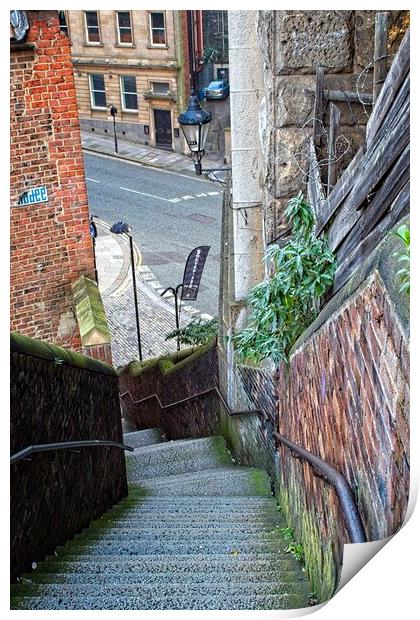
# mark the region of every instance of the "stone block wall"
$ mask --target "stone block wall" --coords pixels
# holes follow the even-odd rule
[[[156,397],[148,398],[154,394],[157,395],[162,405],[170,404],[196,394],[210,390],[218,385],[218,372],[217,349],[213,344],[193,352],[189,350],[185,350],[165,358],[156,359],[141,365],[135,362],[125,367],[119,377],[119,385],[123,417],[140,429],[160,427],[168,440],[190,437],[202,437],[218,433],[220,425],[219,399],[215,393],[211,392],[189,402],[162,410]],[[144,401],[136,404],[139,400]]]
[[[266,242],[270,241],[287,232],[283,216],[284,207],[289,199],[305,188],[307,167],[307,141],[312,131],[314,96],[307,92],[315,89],[315,74],[318,63],[325,68],[325,90],[372,92],[372,66],[374,39],[375,11],[275,11],[258,11],[257,30],[264,61],[265,102],[260,111],[261,138],[264,157],[263,175]],[[358,103],[335,102],[341,112],[340,135],[337,143],[339,172],[344,170],[364,139],[365,127],[372,108]],[[388,36],[390,61],[401,41],[409,21],[409,11],[390,11]],[[325,161],[320,170],[326,183],[327,163],[326,143],[328,128],[328,109],[325,104],[323,143],[319,159]]]
[[[394,282],[395,265],[389,270],[396,244],[388,241],[381,249],[379,263],[368,273],[373,263],[366,267],[364,276],[355,276],[347,287],[327,305],[316,322],[299,340],[291,357],[290,369],[281,368],[278,390],[279,400],[279,432],[329,463],[345,476],[353,491],[369,541],[380,539],[394,534],[403,522],[408,502],[409,484],[409,356],[407,315],[408,296],[397,292]],[[316,477],[310,467],[294,458],[286,447],[279,450],[280,465],[277,495],[288,520],[295,528],[296,540],[303,543],[310,579],[320,599],[325,600],[331,596],[339,580],[343,547],[349,540],[335,493],[327,483]]]
[[[11,80],[11,161],[11,328],[32,337],[40,338],[77,350],[81,349],[80,337],[73,311],[73,299],[70,284],[81,273],[94,275],[94,263],[91,237],[89,232],[88,205],[75,90],[69,40],[59,29],[57,11],[27,11],[30,29],[23,44],[10,39]],[[46,185],[49,200],[38,204],[17,206],[19,198],[24,191]]]
[[[79,440],[101,439],[122,442],[122,430],[118,391],[118,378],[113,368],[103,363],[57,347],[12,333],[11,350],[11,454],[33,445]],[[23,571],[30,570],[32,562],[41,560],[84,528],[127,494],[124,452],[118,448],[86,447],[77,451],[57,450],[33,454],[30,460],[21,460],[11,465],[11,571],[13,580]]]

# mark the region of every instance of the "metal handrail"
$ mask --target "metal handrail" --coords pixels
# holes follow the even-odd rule
[[[291,450],[293,455],[305,459],[320,477],[333,486],[337,495],[344,518],[351,542],[354,543],[362,543],[367,541],[359,511],[349,484],[342,474],[325,461],[276,432],[273,432],[273,439],[284,444]],[[165,405],[161,401],[159,397],[156,393],[138,400],[134,400],[129,390],[120,395],[120,399],[129,396],[132,404],[140,404],[155,397],[161,409],[168,409],[195,399],[215,391],[229,415],[229,416],[250,415],[261,415],[266,422],[268,418],[267,413],[260,409],[240,411],[232,411],[220,391],[217,387],[213,387],[188,397]]]
[[[296,458],[302,458],[311,465],[318,475],[334,487],[339,501],[351,542],[354,543],[362,543],[367,542],[367,538],[364,529],[358,508],[353,495],[350,485],[343,475],[325,461],[278,433],[274,431],[273,436],[275,440],[285,445],[292,451],[292,455]]]
[[[11,464],[26,458],[33,453],[66,449],[72,449],[82,447],[92,447],[97,446],[114,447],[129,451],[134,451],[133,447],[111,440],[82,440],[78,441],[74,441],[44,444],[39,444],[27,447],[10,456],[10,462]]]
[[[163,404],[156,393],[153,394],[138,400],[134,400],[129,390],[121,394],[120,393],[120,398],[124,398],[125,396],[129,396],[132,404],[140,404],[155,397],[161,409],[168,409],[195,399],[213,392],[215,392],[230,416],[249,415],[260,415],[266,420],[268,416],[262,409],[246,410],[232,411],[218,388],[215,386],[208,389],[185,398],[168,404]]]

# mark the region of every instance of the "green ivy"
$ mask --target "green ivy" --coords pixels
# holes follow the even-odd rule
[[[403,263],[403,266],[397,272],[395,277],[400,279],[401,285],[399,291],[402,292],[406,292],[409,296],[410,292],[410,231],[407,225],[405,224],[397,229],[395,235],[401,239],[405,247],[402,251],[395,252],[393,256],[397,257],[398,262]]]
[[[250,293],[247,300],[250,308],[249,326],[233,337],[238,358],[244,361],[259,362],[270,356],[275,362],[283,361],[287,362],[290,350],[297,339],[316,317],[318,301],[333,283],[336,266],[336,260],[325,239],[315,237],[314,232],[315,219],[311,206],[305,202],[302,191],[298,196],[290,200],[285,211],[285,216],[292,228],[291,238],[283,247],[274,244],[267,249],[265,260],[269,265],[272,274],[254,288]]]
[[[218,330],[218,322],[216,318],[204,322],[201,317],[192,320],[187,326],[171,332],[165,337],[165,340],[173,339],[179,337],[179,343],[194,346],[204,344],[216,337]]]

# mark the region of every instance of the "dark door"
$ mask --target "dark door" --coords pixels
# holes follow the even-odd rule
[[[172,148],[172,134],[171,115],[170,111],[160,110],[154,110],[155,129],[156,135],[156,146],[168,148]]]

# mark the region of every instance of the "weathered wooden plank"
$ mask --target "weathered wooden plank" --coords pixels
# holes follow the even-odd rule
[[[337,259],[341,263],[353,250],[370,232],[384,216],[397,196],[402,190],[409,180],[410,146],[408,145],[395,163],[385,178],[381,186],[357,222],[351,229],[337,251]]]
[[[316,218],[316,222],[320,218],[322,213],[323,213],[325,201],[325,195],[323,185],[321,179],[321,175],[314,144],[312,138],[309,141],[308,158],[309,156],[308,176],[309,176],[307,185],[309,201],[313,208]]]
[[[388,132],[384,134],[364,156],[352,188],[342,205],[329,230],[328,235],[330,245],[333,250],[337,248],[360,217],[359,207],[370,193],[376,186],[402,152],[409,142],[409,121],[407,109],[403,107],[397,122],[392,124]]]
[[[391,207],[390,211],[383,219],[340,265],[336,273],[334,285],[327,299],[329,299],[337,293],[346,283],[351,277],[356,270],[368,257],[386,235],[397,223],[401,218],[409,212],[409,183],[407,183],[403,189],[398,195]]]
[[[328,178],[327,193],[330,194],[337,181],[338,172],[337,157],[337,141],[340,130],[340,125],[339,125],[341,113],[338,107],[334,103],[330,103],[330,122],[329,129],[328,152]]]
[[[381,126],[379,127],[374,139],[370,142],[367,150],[371,149],[376,142],[382,138],[380,137],[388,132],[391,125],[395,125],[399,120],[401,109],[405,104],[407,109],[407,101],[410,96],[410,73],[408,73],[405,78],[394,100],[391,104],[385,117],[383,118]],[[409,114],[409,105],[407,114]]]
[[[314,109],[313,132],[313,138],[314,144],[318,147],[320,146],[323,126],[322,124],[323,110],[323,102],[324,80],[324,68],[318,64],[316,71],[316,83],[315,96]]]
[[[373,101],[376,102],[385,80],[387,72],[387,51],[388,29],[388,12],[377,12],[375,18],[374,58],[373,87]]]
[[[346,197],[351,189],[354,182],[354,179],[358,172],[359,166],[364,154],[364,149],[362,146],[356,154],[346,169],[340,177],[332,190],[325,203],[323,209],[316,227],[316,234],[319,235],[331,220]]]
[[[400,87],[409,71],[410,61],[410,32],[408,29],[402,41],[392,64],[370,117],[367,124],[367,141],[368,147],[372,142],[391,106]]]

